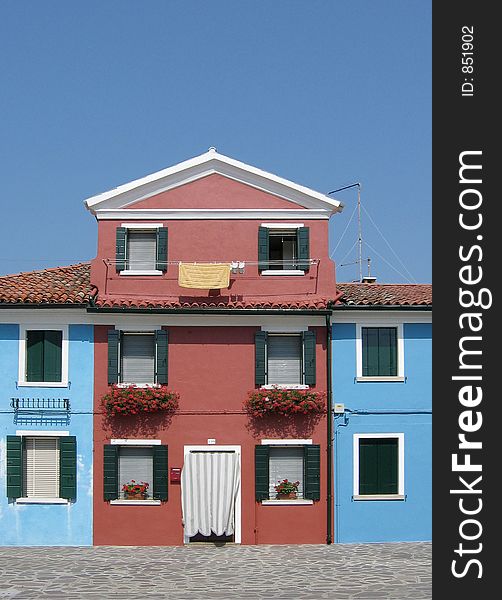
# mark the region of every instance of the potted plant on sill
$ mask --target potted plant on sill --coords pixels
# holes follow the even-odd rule
[[[144,482],[137,483],[134,479],[129,482],[122,485],[122,490],[124,493],[124,498],[127,499],[142,500],[146,499],[147,495],[147,490],[150,483]]]
[[[276,493],[276,499],[282,500],[283,499],[296,499],[300,482],[298,481],[294,482],[290,482],[287,478],[278,483],[278,485],[274,486]]]

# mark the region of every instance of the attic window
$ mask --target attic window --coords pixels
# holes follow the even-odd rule
[[[277,270],[293,270],[298,268],[296,261],[297,259],[297,230],[271,230],[269,233],[269,259],[272,269]]]
[[[263,224],[258,231],[258,261],[259,269],[262,275],[304,275],[310,268],[309,228],[299,224]]]
[[[126,259],[126,269],[135,271],[142,270],[156,270],[156,256],[157,236],[156,231],[140,230],[130,230],[127,236]]]
[[[122,275],[160,275],[167,270],[167,236],[168,230],[160,224],[124,224],[116,229],[116,258],[115,263],[116,269]]]

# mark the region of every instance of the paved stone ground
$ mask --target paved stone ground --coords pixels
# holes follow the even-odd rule
[[[263,599],[314,600],[329,598],[337,600],[379,600],[384,599],[409,600],[429,600],[431,596],[431,543],[391,543],[385,544],[312,545],[292,546],[238,546],[228,545],[220,547],[194,545],[186,547],[116,547],[44,548],[40,547],[0,548],[0,599],[25,599],[42,598],[76,600],[91,598],[100,600],[153,598],[170,600],[231,599],[259,600]]]

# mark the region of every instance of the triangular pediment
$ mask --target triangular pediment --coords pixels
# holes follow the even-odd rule
[[[251,187],[291,203],[291,209],[303,209],[327,217],[332,213],[341,211],[343,206],[340,202],[326,195],[228,157],[211,148],[208,152],[165,169],[89,198],[83,203],[95,215],[128,209],[134,209],[134,205],[162,193],[215,174]]]

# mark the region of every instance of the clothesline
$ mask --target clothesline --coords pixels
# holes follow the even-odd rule
[[[182,261],[178,260],[160,261],[159,262],[164,265],[178,265],[183,264],[200,265],[211,264],[230,264],[228,265],[236,264],[246,266],[244,265],[250,266],[267,264],[270,265],[297,265],[300,263],[317,264],[321,261],[318,259],[298,259],[294,260],[274,260],[252,261],[223,261],[225,260],[217,261]],[[120,261],[109,259],[105,260],[110,264],[115,264]],[[139,262],[144,263],[145,261],[141,259],[129,262]]]

